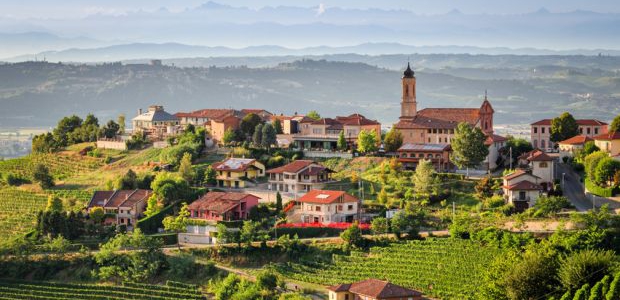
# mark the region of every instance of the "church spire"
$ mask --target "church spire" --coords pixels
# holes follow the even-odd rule
[[[411,69],[410,64],[408,61],[407,69],[406,69],[403,74],[403,78],[413,78],[415,74],[413,70]]]

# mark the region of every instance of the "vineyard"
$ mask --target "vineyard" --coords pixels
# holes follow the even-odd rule
[[[25,157],[1,161],[0,162],[0,174],[12,173],[27,178],[31,179],[34,168],[38,164],[42,164],[48,167],[53,176],[57,179],[64,179],[70,176],[80,173],[93,171],[101,167],[103,164],[101,159],[86,157],[64,155],[56,154],[32,154]]]
[[[290,278],[297,280],[325,285],[333,285],[341,283],[348,283],[369,278],[386,279],[396,284],[419,290],[429,295],[443,299],[474,299],[477,290],[481,283],[482,276],[487,266],[496,256],[501,255],[501,250],[482,246],[478,243],[467,240],[451,239],[429,239],[421,241],[411,241],[403,243],[392,244],[386,247],[372,247],[369,253],[361,252],[352,252],[350,256],[334,255],[330,263],[311,261],[303,261],[299,263],[290,263],[276,267],[277,271]]]
[[[38,211],[44,209],[47,203],[48,195],[53,195],[62,199],[76,199],[84,203],[90,199],[92,193],[81,190],[47,190],[46,193],[35,193],[14,188],[2,188],[0,191],[0,240],[18,234],[22,234],[27,232],[33,228],[35,224]]]
[[[169,282],[165,285],[137,284],[126,283],[121,286],[98,285],[92,284],[73,284],[44,282],[24,281],[4,280],[0,279],[0,299],[111,299],[197,299],[206,299],[196,286],[174,282]]]

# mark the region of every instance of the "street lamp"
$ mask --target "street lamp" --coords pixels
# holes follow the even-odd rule
[[[562,174],[562,189],[564,192],[565,182],[565,177],[566,173],[564,171]]]

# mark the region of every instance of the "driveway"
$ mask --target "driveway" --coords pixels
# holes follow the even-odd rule
[[[563,163],[559,163],[555,166],[557,166],[559,175],[558,178],[562,179],[562,175],[564,172],[564,183],[563,190],[564,196],[568,198],[571,203],[576,207],[578,211],[586,211],[592,208],[592,202],[585,195],[584,188],[580,180],[579,175],[568,165]]]

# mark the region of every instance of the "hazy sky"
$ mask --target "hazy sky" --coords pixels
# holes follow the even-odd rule
[[[316,1],[312,0],[268,0],[264,1],[244,0],[220,0],[214,2],[236,6],[245,6],[255,8],[284,5],[293,6],[315,7],[323,4],[326,8],[333,7],[364,8],[403,9],[409,10],[422,14],[438,14],[457,9],[465,13],[515,14],[535,11],[543,7],[553,12],[564,12],[576,10],[588,10],[600,12],[620,13],[620,0],[474,0],[320,0]],[[39,18],[77,18],[94,13],[121,14],[129,10],[137,10],[141,9],[151,11],[163,7],[176,11],[197,6],[208,1],[205,0],[52,0],[22,0],[18,1],[3,1],[0,5],[0,16],[20,18],[34,17]]]

